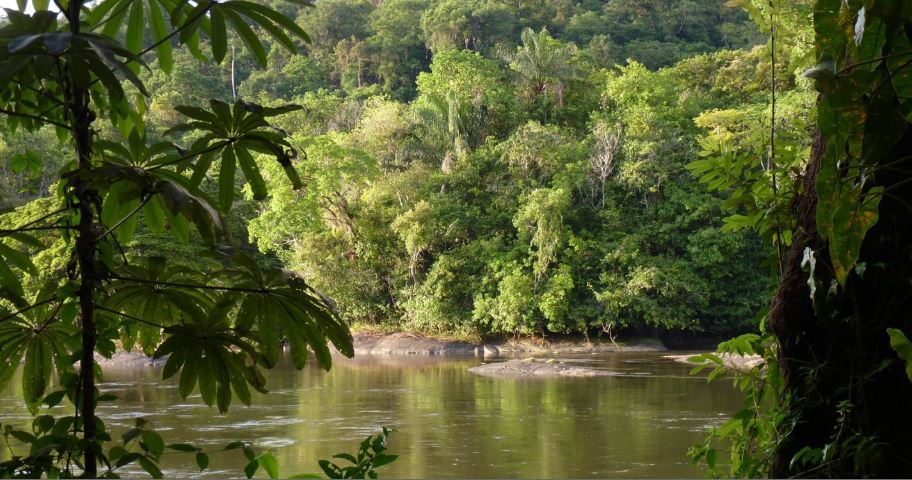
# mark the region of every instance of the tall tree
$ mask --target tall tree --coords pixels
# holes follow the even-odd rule
[[[522,44],[516,48],[516,52],[508,52],[504,55],[510,66],[521,78],[526,87],[527,100],[531,105],[544,95],[552,94],[557,109],[562,109],[564,101],[564,86],[574,73],[573,65],[571,61],[576,49],[575,45],[561,42],[552,38],[548,31],[544,29],[537,33],[527,28],[522,31],[521,36]]]
[[[860,1],[818,0],[813,8],[818,65],[806,74],[815,79],[819,93],[818,131],[809,163],[803,174],[803,193],[795,205],[797,225],[791,246],[785,254],[780,282],[768,319],[777,338],[779,362],[785,382],[786,416],[780,427],[782,437],[771,464],[771,476],[863,476],[906,477],[912,474],[912,445],[907,438],[912,426],[912,414],[906,406],[912,397],[912,347],[906,335],[912,334],[912,295],[908,295],[912,269],[912,218],[908,201],[912,196],[912,131],[909,127],[912,95],[912,4],[905,1]]]
[[[302,185],[290,162],[296,151],[266,120],[299,106],[269,108],[241,102],[232,105],[212,99],[206,110],[197,106],[176,107],[188,120],[169,132],[193,131],[197,138],[190,146],[148,141],[143,113],[148,92],[137,73],[153,54],[164,71],[170,71],[175,43],[201,57],[200,37],[208,36],[214,61],[225,59],[229,26],[259,64],[266,65],[266,52],[257,28],[291,51],[309,37],[296,23],[266,7],[245,1],[105,0],[91,5],[81,0],[56,0],[52,11],[47,0],[19,1],[19,11],[7,9],[8,22],[0,30],[0,112],[11,130],[55,127],[74,153],[75,160],[64,167],[58,182],[57,207],[0,234],[0,296],[5,304],[0,316],[0,388],[7,383],[24,358],[23,392],[25,402],[34,413],[42,403],[54,406],[66,395],[76,407],[74,415],[55,419],[37,435],[20,436],[32,444],[30,454],[0,465],[1,476],[103,476],[136,461],[153,476],[162,476],[157,464],[165,448],[161,438],[139,421],[132,437],[142,436],[141,451],[126,452],[127,444],[104,448],[111,439],[96,411],[99,397],[94,354],[112,355],[115,338],[129,348],[136,342],[157,357],[168,356],[164,377],[180,374],[180,394],[185,398],[198,386],[203,400],[225,412],[234,397],[248,404],[251,400],[250,388],[266,391],[259,369],[276,364],[282,335],[290,342],[295,365],[303,369],[310,348],[325,369],[331,364],[327,342],[352,355],[351,336],[326,301],[298,277],[278,269],[264,269],[242,254],[218,255],[224,267],[205,278],[168,265],[161,257],[134,263],[115,253],[129,239],[140,216],[151,230],[188,240],[191,223],[210,246],[229,237],[222,214],[232,208],[238,179],[242,176],[257,199],[265,198],[266,190],[258,162],[278,162],[295,188]],[[47,248],[34,232],[59,232],[67,241],[66,278],[51,278],[27,299],[22,276],[38,274],[25,250]],[[201,179],[218,163],[218,192],[215,200],[200,189]],[[101,136],[101,118],[112,125],[111,138]],[[64,389],[47,394],[55,375]]]

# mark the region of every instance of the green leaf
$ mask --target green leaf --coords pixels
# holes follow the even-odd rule
[[[39,433],[49,432],[53,427],[55,423],[54,417],[50,415],[42,415],[35,418],[32,423],[33,429]]]
[[[261,455],[258,458],[259,465],[263,467],[264,471],[266,472],[270,479],[279,479],[279,467],[278,463],[274,457],[270,452],[266,452]]]
[[[197,452],[195,459],[200,471],[204,470],[208,467],[209,463],[209,459],[208,455],[202,452]]]
[[[863,198],[859,199],[861,194],[857,188],[844,188],[845,195],[840,198],[840,202],[833,213],[832,222],[833,230],[829,239],[830,253],[836,279],[841,285],[845,285],[849,274],[854,267],[859,255],[862,243],[869,229],[877,223],[879,217],[878,212],[879,203],[882,197],[882,187],[876,187],[865,193]]]
[[[21,282],[14,272],[8,266],[5,261],[0,261],[0,286],[8,290],[17,297],[21,297],[24,295],[24,291]]]
[[[23,153],[17,154],[10,157],[9,160],[10,169],[17,174],[27,170],[32,174],[35,175],[39,174],[41,170],[41,158],[34,152],[30,150],[27,150]]]
[[[260,313],[258,319],[258,336],[259,346],[267,362],[267,365],[273,365],[278,361],[280,340],[277,325],[277,319],[272,315]],[[259,305],[261,301],[259,299],[255,299]]]
[[[200,393],[203,400],[207,405],[212,406],[216,401],[216,390],[215,373],[212,368],[212,361],[207,358],[201,358],[199,361],[199,370],[198,381]]]
[[[179,383],[179,393],[183,399],[188,397],[193,390],[197,382],[200,361],[199,357],[200,353],[198,347],[192,350],[194,351],[187,352],[186,359],[187,359],[182,368]]]
[[[228,21],[232,24],[235,31],[241,38],[243,42],[253,56],[256,61],[260,66],[265,68],[267,65],[267,55],[262,43],[247,23],[238,15],[229,9],[222,10]]]
[[[142,440],[149,450],[149,451],[156,459],[160,457],[164,451],[165,445],[160,435],[153,431],[147,430],[142,432]]]
[[[149,199],[143,208],[143,215],[147,225],[152,232],[158,234],[164,232],[165,227],[166,211],[162,200],[158,194]]]
[[[143,469],[148,473],[155,479],[160,479],[164,477],[158,466],[152,461],[146,457],[140,457],[138,460]]]
[[[44,395],[45,389],[49,382],[52,372],[52,361],[51,352],[45,343],[49,340],[40,335],[31,339],[26,353],[22,383],[23,397],[30,411],[37,411],[38,406]]]
[[[253,477],[258,469],[259,468],[259,464],[257,460],[253,460],[246,465],[244,469],[245,474],[248,479]]]
[[[165,21],[157,1],[152,0],[148,2],[149,7],[153,39],[156,43],[167,37],[169,33],[166,27]],[[165,73],[170,73],[173,65],[172,48],[170,40],[163,42],[155,49],[159,64]]]
[[[211,29],[211,46],[214,59],[219,63],[223,61],[226,55],[227,47],[227,34],[224,17],[220,9],[215,8],[210,11]]]
[[[716,449],[710,449],[706,452],[706,456],[705,458],[707,466],[711,469],[714,469],[717,463],[718,455]]]
[[[66,390],[59,390],[49,394],[44,398],[43,403],[49,408],[56,406],[61,402],[66,393]]]
[[[166,447],[169,449],[182,452],[197,452],[198,450],[197,448],[189,444],[170,444]]]
[[[249,151],[243,148],[237,148],[235,152],[246,180],[250,186],[255,200],[262,200],[266,198],[267,194],[267,188],[264,180],[260,173],[259,168]]]
[[[27,254],[1,243],[0,244],[0,257],[1,257],[18,268],[32,275],[38,275],[38,271]]]
[[[912,381],[912,343],[905,334],[901,330],[893,328],[888,328],[887,331],[890,341],[890,345],[897,354],[906,364],[906,374],[910,381]]]
[[[132,4],[125,36],[125,47],[130,51],[137,54],[141,52],[143,47],[143,40],[145,31],[143,1],[137,0],[132,0]],[[133,63],[128,67],[135,73],[139,72],[139,64]]]
[[[232,205],[234,194],[235,184],[236,160],[233,146],[229,144],[222,152],[222,160],[220,165],[219,178],[219,205],[222,211],[226,212],[230,210]]]

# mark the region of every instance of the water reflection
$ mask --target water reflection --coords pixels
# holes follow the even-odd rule
[[[710,383],[687,375],[688,367],[649,353],[564,356],[562,360],[622,373],[614,377],[562,379],[491,379],[467,373],[480,359],[443,359],[432,357],[368,357],[355,360],[340,359],[329,374],[311,366],[299,373],[286,360],[266,375],[271,395],[255,397],[252,407],[235,406],[224,416],[202,404],[198,394],[181,401],[174,381],[161,381],[158,366],[107,371],[103,391],[118,394],[119,400],[100,409],[100,415],[115,432],[128,428],[137,416],[145,417],[171,443],[191,443],[213,450],[235,440],[244,440],[274,451],[286,474],[318,471],[315,460],[354,449],[358,441],[385,425],[399,429],[392,438],[391,450],[401,455],[400,460],[380,471],[388,477],[701,477],[701,471],[691,468],[684,453],[691,444],[700,441],[706,430],[736,409],[740,399],[725,382]],[[211,464],[218,468],[207,474],[221,477],[238,474],[246,461],[237,451],[214,454]],[[170,453],[164,462],[166,474],[188,476],[195,472],[193,457]],[[1,412],[7,412],[19,396],[17,378],[13,387],[0,395]],[[28,414],[22,406],[2,418],[3,423],[28,422]]]

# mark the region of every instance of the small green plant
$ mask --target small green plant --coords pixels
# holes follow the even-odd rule
[[[210,465],[209,454],[239,449],[248,461],[243,470],[246,478],[252,478],[261,470],[271,479],[281,478],[280,465],[271,451],[257,453],[251,444],[239,441],[228,443],[225,447],[207,451],[201,448],[187,443],[165,444],[161,436],[150,428],[149,422],[142,418],[137,418],[133,428],[125,431],[116,442],[99,419],[99,440],[93,445],[80,439],[77,430],[82,420],[76,416],[54,417],[50,415],[39,415],[34,418],[30,431],[19,429],[11,425],[0,424],[0,435],[4,444],[13,452],[13,441],[28,447],[26,455],[13,454],[11,459],[0,462],[0,478],[74,478],[76,469],[82,469],[81,458],[86,447],[97,448],[96,454],[103,468],[99,471],[99,478],[120,478],[125,467],[136,465],[154,478],[163,478],[161,467],[162,457],[167,454],[192,454],[201,473]],[[378,478],[376,469],[395,461],[399,456],[384,453],[389,435],[393,430],[384,427],[382,434],[369,436],[361,442],[357,456],[341,453],[332,457],[352,461],[353,466],[341,467],[328,460],[319,460],[319,465],[330,478]],[[50,408],[56,407],[66,396],[72,398],[75,389],[51,393],[42,402]],[[323,478],[318,474],[298,474],[286,478]],[[98,401],[112,401],[117,399],[112,395],[102,395]],[[75,377],[66,383],[76,382]]]
[[[709,369],[708,381],[712,381],[721,376],[731,377],[735,387],[744,393],[743,408],[733,415],[727,422],[711,431],[703,444],[695,445],[688,452],[694,464],[704,461],[710,475],[717,477],[759,478],[768,473],[770,460],[783,432],[780,428],[786,405],[778,403],[782,387],[782,380],[776,359],[772,335],[764,331],[760,334],[745,334],[719,344],[717,353],[707,353],[691,357],[687,360],[698,365],[690,373],[697,374]],[[764,361],[749,368],[737,368],[725,361],[725,356],[741,356],[759,355]],[[727,462],[719,459],[720,445],[726,445],[730,455]]]
[[[344,460],[352,465],[343,467],[329,460],[320,460],[319,465],[328,477],[332,479],[360,479],[369,478],[374,479],[378,478],[377,469],[396,460],[399,456],[384,453],[387,449],[388,436],[395,430],[384,427],[381,434],[369,436],[361,442],[357,455],[342,453],[334,455],[333,458]]]

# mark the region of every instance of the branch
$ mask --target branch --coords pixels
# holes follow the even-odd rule
[[[25,118],[42,122],[48,124],[57,126],[63,128],[69,129],[71,127],[69,125],[49,119],[40,116],[32,115],[24,113],[12,111],[5,109],[0,108],[0,113],[15,117]]]
[[[21,314],[51,302],[57,300],[56,296],[43,300],[36,303],[0,318],[0,323],[7,321]]]
[[[173,327],[169,327],[158,323],[142,319],[116,310],[111,309],[95,303],[95,307],[99,310],[105,311],[122,317],[131,320],[155,327],[160,328],[164,331],[170,333],[175,331]],[[190,336],[194,338],[204,340],[205,337],[184,331],[179,334]]]
[[[145,171],[153,171],[163,167],[170,166],[185,160],[217,150],[226,146],[226,145],[234,143],[234,139],[230,140],[214,143],[202,151],[196,152],[190,152],[176,159],[150,167]]]
[[[211,285],[197,284],[190,284],[142,279],[114,275],[114,278],[122,281],[149,284],[185,288],[199,289],[204,290],[230,291],[246,293],[278,293],[269,289],[258,289],[238,287],[227,287]]]
[[[844,73],[849,70],[853,69],[859,66],[875,63],[886,60],[908,56],[912,56],[912,51],[907,51],[909,52],[904,52],[885,56],[861,62],[847,66],[837,72],[836,77]]]
[[[141,201],[139,205],[96,238],[96,242],[101,239],[115,231],[121,225],[137,213],[146,205],[153,195],[148,195]]]
[[[17,80],[11,80],[21,88],[25,88],[43,96],[48,99],[53,101],[59,106],[64,106],[64,103],[59,99],[49,94],[43,90],[24,84]]]
[[[64,212],[70,209],[67,207],[62,208],[44,215],[34,220],[30,221],[25,224],[10,230],[3,230],[9,233],[0,234],[0,236],[7,235],[10,233],[14,233],[19,231],[23,231],[27,228],[50,217]]]
[[[51,313],[47,316],[45,320],[37,330],[39,332],[43,331],[50,323],[52,319],[56,316],[62,307],[64,303],[63,302],[59,302]]]
[[[123,5],[116,10],[110,14],[104,19],[97,24],[92,27],[88,30],[93,31],[102,26],[128,8],[132,6],[132,2],[128,1],[123,3]],[[55,2],[58,0],[54,0]]]
[[[183,30],[203,16],[213,7],[218,3],[214,0],[210,0],[209,4],[195,16],[170,33],[170,34],[151,45],[137,54],[138,58],[153,50],[162,44],[168,41]],[[129,63],[129,59],[128,61],[125,63]]]
[[[74,226],[64,225],[62,226],[50,226],[28,227],[22,227],[14,229],[0,229],[0,237],[6,236],[11,234],[28,231],[35,231],[58,230],[74,230],[78,228]]]
[[[150,326],[161,328],[166,331],[172,330],[171,328],[157,323],[146,320],[112,309],[103,306],[99,304],[95,304],[95,308],[99,310],[105,311],[111,313],[121,316],[130,320],[136,321]]]

